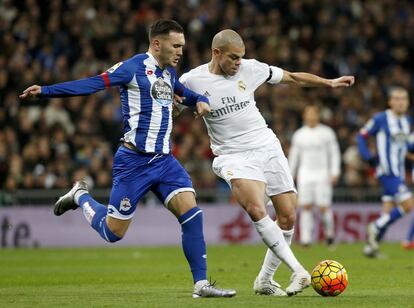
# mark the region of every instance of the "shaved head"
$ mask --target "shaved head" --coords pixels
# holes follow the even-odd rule
[[[243,40],[238,33],[232,30],[228,29],[221,31],[215,35],[212,41],[212,49],[217,48],[221,50],[227,49],[226,48],[230,45],[234,45],[235,47],[242,48],[244,47],[244,43]]]

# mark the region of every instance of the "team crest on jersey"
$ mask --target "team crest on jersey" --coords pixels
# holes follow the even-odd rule
[[[130,199],[125,197],[125,198],[122,199],[120,203],[120,210],[123,211],[128,211],[131,207]]]
[[[152,75],[153,74],[153,70],[147,70],[146,73],[148,75]]]
[[[151,89],[151,95],[156,102],[163,106],[168,106],[172,104],[173,98],[173,91],[170,85],[166,82],[160,77],[152,84]]]
[[[117,69],[124,63],[122,62],[118,62],[118,63],[114,65],[106,71],[109,73],[112,73]]]
[[[245,85],[244,81],[240,80],[238,82],[238,89],[241,91],[245,91],[246,89],[246,83]]]

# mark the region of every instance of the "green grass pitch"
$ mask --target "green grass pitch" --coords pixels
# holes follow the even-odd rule
[[[316,263],[324,259],[334,259],[343,264],[348,272],[349,284],[344,293],[337,297],[327,298],[321,297],[310,287],[300,294],[290,298],[267,297],[254,295],[252,288],[253,281],[261,265],[265,250],[264,245],[208,246],[209,276],[222,287],[233,287],[239,292],[235,298],[215,299],[191,299],[192,284],[191,277],[180,247],[148,248],[135,247],[127,248],[110,247],[82,249],[78,248],[52,249],[0,249],[0,307],[207,307],[320,307],[324,306],[339,307],[414,307],[414,251],[403,251],[398,244],[383,244],[382,250],[386,258],[375,260],[365,258],[361,254],[362,244],[341,244],[332,252],[322,245],[317,245],[307,249],[294,245],[293,249],[297,256],[310,272]],[[282,265],[275,278],[283,287],[287,286],[290,274],[286,267]]]

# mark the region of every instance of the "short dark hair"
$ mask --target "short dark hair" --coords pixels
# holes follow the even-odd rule
[[[167,35],[171,32],[184,33],[184,30],[181,25],[176,22],[176,21],[168,19],[160,19],[151,24],[151,25],[149,29],[149,38],[150,42],[154,37],[161,35]]]

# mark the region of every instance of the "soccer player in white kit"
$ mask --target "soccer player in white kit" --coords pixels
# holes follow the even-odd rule
[[[212,58],[210,62],[200,66],[183,75],[180,80],[187,87],[209,98],[211,110],[204,118],[211,141],[211,148],[216,157],[213,163],[213,171],[220,177],[226,180],[239,204],[244,208],[252,220],[257,231],[268,248],[263,266],[254,284],[255,293],[278,296],[295,295],[310,285],[310,275],[298,261],[289,247],[293,234],[293,228],[296,217],[296,192],[286,157],[283,152],[279,140],[266,123],[256,106],[254,95],[255,90],[265,82],[276,84],[280,82],[302,86],[344,87],[354,84],[354,76],[345,76],[335,79],[326,79],[307,73],[291,73],[280,68],[262,63],[253,59],[243,59],[245,48],[242,38],[234,30],[223,30],[215,35],[212,42]],[[290,283],[285,292],[272,278],[282,259],[292,272]],[[269,196],[276,210],[277,223],[270,218],[265,207],[265,194]]]
[[[312,209],[314,205],[319,207],[324,229],[324,233],[328,246],[333,245],[334,239],[334,220],[331,207],[332,199],[332,187],[337,183],[340,173],[340,152],[338,143],[334,131],[329,127],[320,123],[319,107],[315,105],[309,105],[304,108],[303,116],[304,126],[300,128],[293,134],[291,147],[289,154],[289,163],[294,179],[296,176],[296,182],[298,190],[298,203],[300,207],[301,214],[299,219],[300,233],[300,240],[301,244],[307,246],[312,243],[312,239],[314,220]]]

